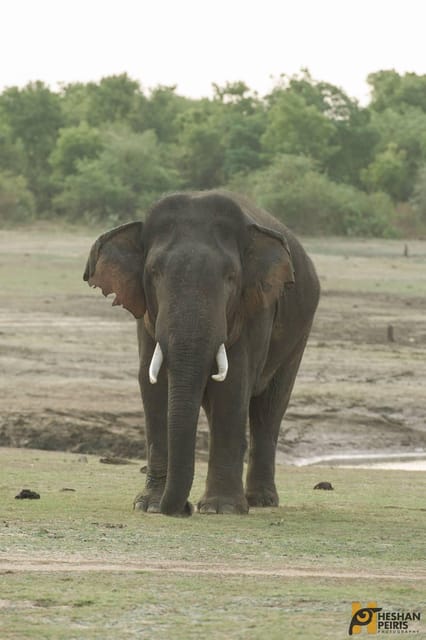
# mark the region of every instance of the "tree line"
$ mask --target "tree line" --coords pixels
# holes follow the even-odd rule
[[[178,94],[175,86],[159,86],[147,92],[127,74],[105,77],[98,83],[71,83],[54,92],[40,80],[23,88],[9,87],[0,94],[0,223],[21,223],[40,218],[64,219],[77,222],[115,224],[142,216],[147,207],[163,193],[185,189],[227,188],[248,195],[300,233],[389,236],[402,232],[415,233],[426,227],[426,75],[380,71],[367,76],[372,98],[367,106],[361,106],[336,85],[314,80],[306,69],[294,76],[282,75],[269,95],[261,97],[242,82],[214,85],[212,98],[193,99]]]

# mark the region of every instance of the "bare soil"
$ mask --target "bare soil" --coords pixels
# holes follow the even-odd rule
[[[111,554],[90,560],[85,555],[60,553],[56,558],[50,553],[29,558],[27,554],[8,554],[7,560],[0,558],[0,573],[33,572],[76,572],[80,573],[91,572],[134,572],[178,574],[233,576],[264,576],[294,578],[299,577],[368,580],[395,580],[403,582],[410,581],[423,581],[426,577],[424,573],[378,571],[374,572],[364,570],[358,567],[353,572],[349,571],[324,569],[309,565],[292,567],[287,566],[288,560],[281,566],[275,566],[271,568],[258,567],[236,566],[229,566],[229,562],[225,563],[218,562],[206,564],[206,562],[164,560],[160,562],[152,562],[142,559],[138,561],[131,561],[124,555],[117,554],[111,558]],[[0,610],[2,601],[0,599]]]
[[[98,291],[91,291],[81,279],[87,254],[96,233],[37,231],[0,231],[0,446],[27,447],[144,459],[144,419],[137,382],[138,361],[134,321],[128,312],[111,306]],[[324,292],[279,441],[279,462],[297,462],[307,458],[356,453],[426,453],[425,394],[426,364],[426,242],[411,243],[409,258],[403,257],[404,241],[314,241],[305,242],[318,268]],[[207,458],[208,434],[205,416],[201,413],[197,441],[197,456]],[[388,325],[393,327],[394,342],[388,341]]]

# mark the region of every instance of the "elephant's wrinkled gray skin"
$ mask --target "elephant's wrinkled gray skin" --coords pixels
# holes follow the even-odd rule
[[[193,511],[188,499],[193,480],[196,429],[200,406],[206,410],[210,428],[210,447],[206,489],[198,504],[199,513],[247,513],[249,506],[278,505],[278,497],[274,481],[275,450],[281,420],[285,412],[319,299],[319,283],[310,259],[290,231],[267,213],[230,194],[215,192],[176,194],[162,199],[151,208],[145,222],[133,222],[103,234],[93,245],[84,276],[91,286],[100,286],[105,294],[116,293],[114,304],[121,304],[137,317],[140,360],[139,380],[145,410],[148,464],[145,490],[136,498],[136,506],[148,512],[159,512],[170,515],[190,515]],[[245,492],[242,479],[247,420],[250,424],[250,444]],[[217,373],[216,357],[220,349],[222,354],[218,381],[211,377]]]

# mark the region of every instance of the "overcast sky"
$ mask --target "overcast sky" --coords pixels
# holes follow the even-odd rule
[[[334,83],[364,103],[368,100],[367,74],[378,70],[394,68],[399,72],[413,71],[420,74],[426,74],[426,0],[26,0],[0,0],[0,90],[39,79],[56,89],[59,83],[98,81],[103,76],[126,72],[147,90],[159,84],[176,84],[179,93],[193,97],[211,95],[211,84],[242,80],[262,95],[268,93],[281,73],[292,74],[307,66],[314,78]]]

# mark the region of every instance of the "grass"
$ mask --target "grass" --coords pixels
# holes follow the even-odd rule
[[[352,600],[367,601],[376,600],[387,609],[420,610],[425,607],[426,574],[420,570],[424,568],[426,516],[423,473],[329,468],[278,468],[278,484],[282,507],[253,511],[246,517],[194,515],[191,519],[176,519],[131,512],[132,500],[144,481],[137,464],[117,466],[99,464],[99,458],[88,456],[86,463],[74,454],[5,449],[1,450],[0,501],[0,547],[4,561],[11,557],[24,566],[2,575],[0,631],[1,639],[52,638],[178,638],[283,638],[338,638],[347,636]],[[24,487],[36,490],[42,495],[38,501],[15,500],[13,496]],[[192,500],[201,493],[206,465],[198,464]],[[313,491],[313,485],[322,480],[332,481],[335,491]],[[55,562],[73,561],[73,570],[55,570]],[[53,564],[43,567],[42,580],[34,561]],[[105,572],[103,565],[113,562],[113,568]],[[92,561],[95,569],[86,570]]]
[[[323,289],[337,291],[391,293],[413,296],[426,295],[426,281],[422,274],[426,258],[426,243],[422,241],[409,241],[409,259],[403,256],[405,240],[327,238],[309,238],[302,241],[314,260],[323,279]],[[2,260],[0,264],[0,277],[4,293],[27,294],[33,292],[36,285],[38,295],[54,294],[60,291],[65,294],[88,294],[87,285],[82,282],[82,275],[91,244],[104,229],[89,230],[80,228],[36,228],[24,231],[0,231],[0,242],[2,246]]]
[[[62,294],[79,294],[86,293],[87,286],[82,280],[85,262],[87,258],[91,244],[96,236],[96,232],[83,234],[81,230],[72,232],[65,230],[29,230],[25,233],[21,231],[0,231],[0,241],[2,248],[2,259],[0,263],[0,278],[2,282],[2,291],[7,294],[40,296]]]
[[[320,276],[323,292],[377,294],[396,295],[408,298],[426,295],[426,280],[424,276],[424,267],[426,260],[426,246],[424,241],[339,238],[312,238],[304,240],[304,245],[313,257]],[[409,250],[409,257],[404,257],[404,247],[407,243]]]

